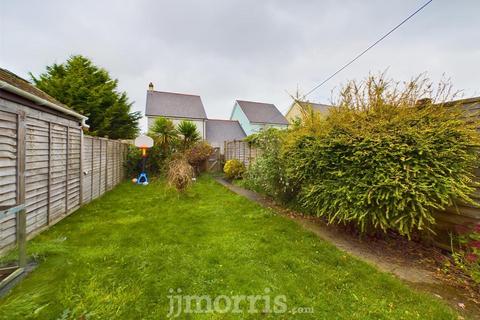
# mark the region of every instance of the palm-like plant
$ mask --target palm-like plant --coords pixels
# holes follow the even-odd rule
[[[155,121],[150,129],[150,133],[153,137],[157,144],[162,145],[163,149],[167,149],[174,142],[178,139],[178,133],[172,121],[163,117],[158,117]]]
[[[192,145],[196,142],[200,140],[201,140],[201,136],[197,129],[197,127],[194,122],[183,120],[178,125],[177,130],[180,135],[181,135],[182,139],[182,144],[184,148],[187,148]]]

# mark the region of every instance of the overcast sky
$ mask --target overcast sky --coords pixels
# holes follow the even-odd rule
[[[287,93],[306,92],[422,5],[427,0],[365,0],[359,1],[281,0],[115,1],[12,1],[0,0],[0,66],[27,78],[30,71],[36,74],[43,72],[46,65],[63,62],[72,54],[86,55],[98,65],[107,69],[134,103],[134,109],[144,112],[146,91],[149,81],[154,82],[156,90],[200,94],[209,118],[228,118],[235,99],[249,100],[274,103],[283,112],[287,111],[290,100]],[[439,80],[444,73],[451,78],[456,88],[464,90],[465,97],[480,95],[480,24],[478,20],[480,0],[434,0],[430,5],[372,50],[309,97],[312,102],[329,103],[332,92],[348,79],[361,79],[369,73],[389,69],[389,76],[401,80],[406,80],[425,70],[435,80]]]

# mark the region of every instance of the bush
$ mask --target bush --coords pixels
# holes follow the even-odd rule
[[[237,179],[242,178],[243,175],[245,171],[245,167],[243,163],[236,159],[231,159],[226,162],[224,166],[224,172],[227,179]]]
[[[170,186],[175,188],[178,192],[183,192],[192,184],[192,180],[194,175],[194,171],[192,166],[188,162],[186,158],[182,155],[176,155],[168,164],[168,168],[167,179]]]
[[[188,161],[194,168],[197,175],[205,166],[206,162],[213,153],[213,147],[205,141],[198,142],[186,151],[186,157]]]
[[[341,91],[339,101],[321,126],[323,130],[315,132],[306,128],[300,128],[291,132],[285,146],[286,173],[291,182],[299,188],[299,202],[308,210],[333,222],[357,224],[362,232],[369,229],[394,230],[408,237],[414,230],[430,230],[430,226],[435,223],[433,210],[442,210],[457,200],[469,203],[474,203],[469,195],[473,190],[473,171],[478,159],[476,146],[480,145],[475,123],[465,121],[465,115],[458,107],[445,105],[435,98],[448,96],[449,87],[441,84],[438,92],[431,92],[432,85],[428,80],[419,78],[406,83],[404,87],[380,77],[370,77],[362,83],[351,82]]]
[[[127,149],[127,153],[126,157],[125,164],[126,173],[128,177],[137,177],[142,168],[141,157],[141,153],[140,149],[132,145],[128,145]]]
[[[162,172],[163,168],[164,168],[166,159],[169,155],[158,145],[154,145],[153,147],[147,150],[147,155],[145,169],[149,175],[157,175]],[[143,158],[142,158],[140,149],[130,144],[128,147],[126,159],[125,163],[126,171],[129,177],[134,177],[138,176],[142,169]]]
[[[292,191],[285,175],[285,162],[281,152],[283,140],[286,131],[273,128],[269,128],[251,136],[247,139],[252,145],[260,150],[260,156],[257,157],[245,174],[245,182],[246,186],[254,190],[258,190],[279,200],[287,201],[292,195]]]

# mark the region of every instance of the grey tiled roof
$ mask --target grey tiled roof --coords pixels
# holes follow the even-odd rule
[[[183,118],[206,119],[206,113],[202,102],[200,96],[196,95],[174,93],[149,90],[147,91],[146,110],[146,116],[154,116],[177,117]]]
[[[237,102],[246,116],[250,122],[255,123],[260,123],[283,124],[288,125],[289,123],[285,117],[279,111],[274,104],[254,102],[249,101],[237,100]]]
[[[213,142],[220,142],[234,140],[239,140],[245,138],[246,136],[238,121],[234,120],[218,120],[208,119],[206,123],[206,140]]]
[[[297,101],[297,103],[303,107],[308,106],[309,106],[314,110],[324,114],[328,113],[329,109],[333,107],[330,105],[314,103],[301,101]]]

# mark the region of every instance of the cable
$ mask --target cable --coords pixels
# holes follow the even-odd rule
[[[383,40],[400,27],[428,5],[434,0],[429,0],[414,12],[411,14],[401,22],[375,42],[339,69],[334,73],[327,78],[322,82],[313,88],[304,95],[302,99],[303,100],[309,95],[319,88],[331,79],[350,65],[357,60],[367,52]]]

